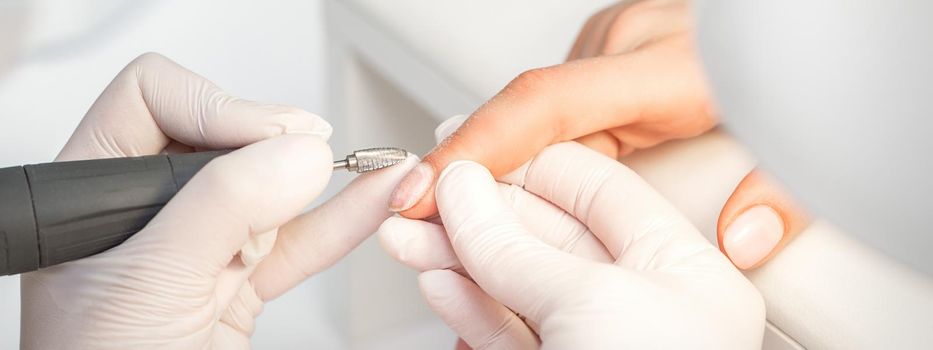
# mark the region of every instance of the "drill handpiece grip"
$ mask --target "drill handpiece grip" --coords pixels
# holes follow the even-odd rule
[[[177,192],[208,162],[229,151],[215,151],[184,154],[104,159],[50,163],[0,169],[0,275],[18,274],[97,254],[118,245],[142,229]]]

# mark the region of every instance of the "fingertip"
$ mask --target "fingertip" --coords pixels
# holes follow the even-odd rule
[[[379,238],[380,244],[383,248],[391,257],[404,263],[402,251],[410,237],[402,231],[400,226],[405,219],[394,217],[390,217],[381,224],[377,231],[377,235]]]
[[[761,171],[756,169],[747,175],[738,185],[722,209],[717,226],[717,237],[720,250],[739,268],[745,270],[754,269],[764,264],[777,254],[798,234],[809,224],[810,220],[806,213],[780,185]]]
[[[284,121],[282,134],[302,134],[315,136],[325,141],[329,140],[333,133],[333,128],[330,123],[320,116],[297,108],[292,108],[289,112],[282,114],[281,117]]]
[[[472,211],[480,209],[486,210],[501,202],[495,180],[487,168],[473,161],[459,160],[450,163],[440,174],[435,189],[435,198],[438,211],[445,215],[444,208],[454,211],[445,214],[456,214],[461,211]]]
[[[283,171],[292,171],[299,174],[306,181],[318,178],[330,179],[329,178],[333,170],[333,153],[330,147],[322,138],[315,135],[297,134],[289,134],[273,139],[282,143],[281,149],[277,151],[276,155],[283,163]]]
[[[784,225],[778,213],[768,205],[756,205],[744,211],[727,227],[723,234],[721,248],[737,268],[744,269],[749,269],[759,265],[774,251],[784,235]]]
[[[448,240],[443,226],[420,220],[407,219],[396,217],[385,221],[378,231],[380,242],[389,255],[399,262],[413,269],[420,271],[439,269],[457,269],[462,267]]]
[[[394,212],[402,212],[411,213],[411,209],[422,201],[432,187],[435,180],[435,169],[428,163],[424,162],[420,162],[411,169],[402,179],[391,194],[388,205],[389,209]]]
[[[252,184],[240,184],[244,186],[267,189],[278,193],[277,200],[283,204],[295,202],[305,205],[324,190],[331,176],[332,170],[333,154],[328,144],[317,136],[300,135],[284,135],[253,144],[229,154],[220,176],[228,177],[233,173],[251,172]]]
[[[493,177],[487,168],[475,162],[467,160],[457,160],[448,164],[441,173],[437,181],[437,189],[446,189],[450,187],[459,186],[465,183],[471,183],[475,181],[483,180],[494,181]]]
[[[438,213],[436,204],[435,191],[434,186],[429,186],[422,197],[415,204],[409,208],[401,211],[391,210],[406,218],[415,219],[425,219],[434,216]]]
[[[224,106],[221,111],[207,114],[205,139],[209,146],[215,148],[223,148],[238,147],[263,140],[285,135],[304,135],[313,136],[327,142],[333,132],[333,128],[324,118],[299,108],[285,105],[265,104],[229,97],[232,101]]]
[[[403,179],[390,196],[389,207],[390,211],[395,212],[406,218],[417,219],[423,219],[437,214],[436,201],[434,197],[437,174],[437,169],[443,166],[439,160],[446,151],[444,147],[439,147],[427,157],[407,175]],[[440,143],[451,134],[458,129],[469,116],[465,115],[459,115],[450,118],[439,125],[435,130],[436,141]]]

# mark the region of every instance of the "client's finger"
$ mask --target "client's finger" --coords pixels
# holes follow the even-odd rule
[[[776,254],[809,224],[810,220],[803,209],[795,202],[779,184],[758,170],[754,170],[742,180],[724,206],[719,218],[718,227],[718,239],[720,248],[736,266],[742,269],[750,269],[759,266]]]
[[[607,56],[578,60],[555,66],[528,71],[519,76],[487,103],[474,112],[461,127],[424,158],[424,162],[399,184],[389,207],[409,218],[425,218],[437,212],[434,191],[438,173],[452,162],[458,160],[472,160],[484,165],[496,176],[510,172],[530,159],[548,145],[645,120],[664,120],[675,114],[681,120],[708,120],[706,87],[696,59],[682,52],[687,45],[667,45],[619,56]],[[684,137],[677,132],[663,135],[662,140]],[[656,57],[673,57],[659,61]]]

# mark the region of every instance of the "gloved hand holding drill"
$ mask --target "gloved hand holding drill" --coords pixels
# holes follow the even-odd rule
[[[156,54],[145,54],[128,65],[103,92],[60,154],[57,160],[69,160],[146,155],[209,149],[242,148],[212,161],[189,182],[143,230],[119,246],[98,255],[22,275],[22,347],[27,348],[129,348],[141,346],[164,348],[247,348],[255,320],[265,302],[275,298],[307,278],[333,264],[371,234],[390,213],[384,207],[392,187],[416,161],[414,156],[395,168],[360,176],[336,197],[307,213],[300,212],[323,190],[331,175],[332,153],[326,142],[332,129],[322,118],[293,107],[260,104],[231,97],[203,78]],[[358,217],[348,226],[336,213]]]

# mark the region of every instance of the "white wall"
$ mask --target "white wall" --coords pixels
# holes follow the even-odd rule
[[[260,101],[291,104],[320,114],[325,108],[324,39],[320,0],[293,1],[185,1],[179,0],[147,1],[93,0],[67,1],[38,1],[38,19],[43,25],[43,32],[29,37],[40,41],[14,66],[0,76],[0,167],[52,160],[91,103],[122,67],[141,52],[156,51],[205,76],[235,95]],[[254,344],[258,348],[340,348],[344,341],[334,322],[334,302],[340,300],[335,288],[326,287],[341,280],[334,270],[313,278],[291,293],[267,306],[259,322]],[[17,277],[1,277],[0,282],[0,350],[18,347],[19,291]],[[70,29],[84,32],[76,37],[58,35]],[[82,20],[86,16],[93,16],[93,21]]]

